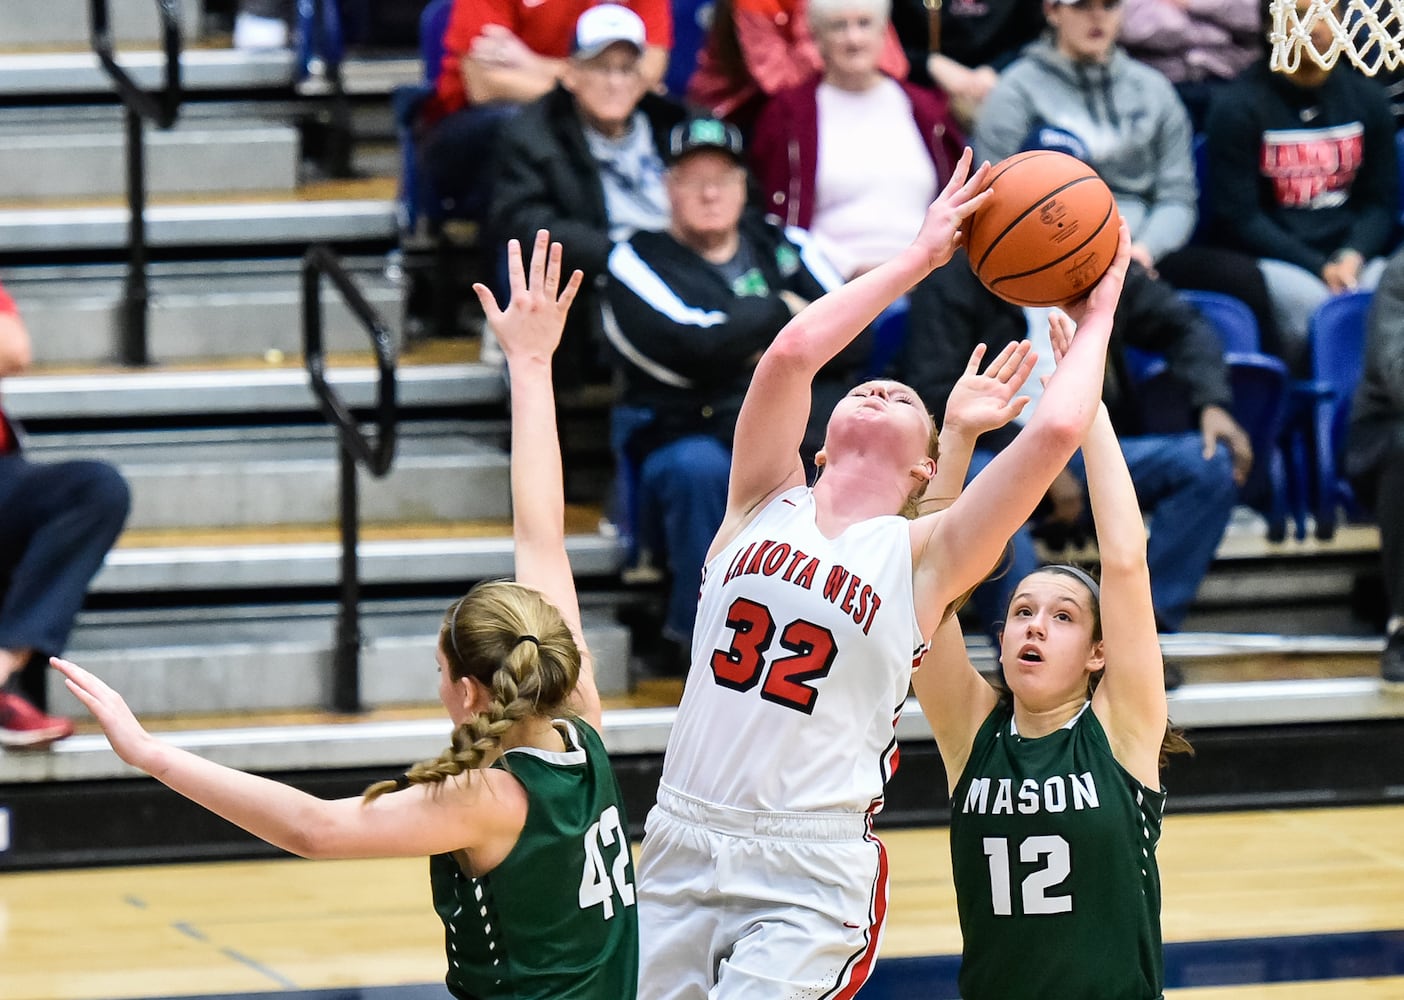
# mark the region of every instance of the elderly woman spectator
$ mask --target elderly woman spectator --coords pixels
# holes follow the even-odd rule
[[[890,258],[911,242],[925,210],[947,180],[965,142],[943,96],[917,87],[883,69],[881,57],[889,31],[889,0],[809,0],[808,17],[822,67],[806,81],[778,93],[766,106],[755,127],[751,161],[769,213],[787,225],[809,230],[818,246],[847,280]]]
[[[718,0],[714,9],[712,28],[686,92],[687,101],[737,125],[748,133],[768,97],[803,82],[822,70],[822,60],[811,30],[812,19],[806,17],[806,0]],[[882,70],[897,79],[905,79],[910,67],[894,28],[885,28],[879,55]]]

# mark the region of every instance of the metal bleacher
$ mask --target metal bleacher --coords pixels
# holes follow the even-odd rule
[[[401,419],[395,465],[383,481],[361,474],[362,715],[329,712],[338,573],[336,444],[299,364],[300,258],[313,243],[335,248],[366,298],[398,331],[404,293],[396,270],[395,157],[387,150],[389,89],[419,76],[413,56],[350,57],[340,68],[353,110],[353,177],[331,177],[316,155],[329,87],[288,52],[239,54],[206,30],[203,3],[182,5],[184,106],[173,130],[148,132],[150,276],[149,365],[122,364],[120,320],[127,235],[121,109],[86,42],[87,0],[5,0],[0,22],[0,281],[15,295],[35,341],[36,371],[4,382],[5,408],[25,424],[36,457],[98,456],[118,464],[133,486],[133,511],[126,533],[95,581],[68,652],[114,684],[154,729],[215,760],[281,777],[317,792],[343,794],[441,748],[447,728],[434,707],[433,644],[444,604],[474,581],[511,572],[504,380],[467,338],[404,346],[396,380]],[[1399,739],[1404,699],[1381,690],[1375,676],[1381,639],[1353,610],[1378,556],[1373,528],[1345,527],[1332,542],[1266,542],[1260,522],[1245,514],[1228,536],[1184,634],[1166,639],[1167,656],[1183,666],[1187,683],[1172,695],[1172,713],[1203,749],[1186,782],[1201,803],[1331,795],[1298,771],[1251,780],[1234,770],[1246,754],[1280,739],[1330,762]],[[0,753],[0,868],[247,854],[261,849],[122,766],[91,724],[45,753]],[[639,822],[670,728],[677,686],[656,697],[629,693],[630,636],[619,609],[635,597],[620,584],[621,545],[589,508],[571,510],[569,545],[608,707],[605,734]],[[329,294],[325,304],[331,381],[351,406],[367,412],[375,401],[377,370],[350,312]],[[888,802],[894,822],[940,814],[929,732],[914,705],[901,722],[904,770]],[[161,78],[151,0],[109,0],[125,67],[147,86]],[[51,677],[49,709],[84,719],[80,705]],[[1383,778],[1368,772],[1342,794],[1368,797]],[[983,639],[970,635],[973,657],[992,667]],[[91,821],[100,809],[127,822]]]

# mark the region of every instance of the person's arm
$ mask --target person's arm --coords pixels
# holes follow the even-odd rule
[[[1150,789],[1159,788],[1159,756],[1168,716],[1162,657],[1152,601],[1146,554],[1146,532],[1135,491],[1121,448],[1104,407],[1100,407],[1082,449],[1101,565],[1101,615],[1103,638],[1104,675],[1093,697],[1093,707],[1105,728],[1114,755],[1124,768]]]
[[[425,856],[463,849],[469,851],[519,835],[526,816],[526,795],[519,782],[503,771],[476,770],[447,779],[442,786],[421,783],[366,804],[360,796],[327,801],[281,783],[215,763],[177,747],[145,731],[118,693],[85,669],[55,657],[50,664],[64,675],[66,687],[94,715],[118,756],[190,800],[274,846],[305,858],[360,858]]]
[[[581,651],[581,670],[571,707],[595,729],[600,729],[601,706],[595,683],[592,658],[584,639],[578,597],[565,544],[563,476],[552,375],[552,357],[560,341],[566,317],[583,277],[577,270],[561,288],[561,247],[543,230],[536,235],[528,274],[524,269],[520,244],[514,240],[508,245],[508,268],[511,296],[506,311],[500,309],[488,287],[476,282],[473,286],[489,323],[503,350],[509,375],[511,420],[511,484],[515,574],[516,582],[538,591],[560,612]]]
[[[32,341],[12,299],[4,289],[0,286],[0,377],[19,374],[27,370],[32,363]]]
[[[564,70],[565,60],[544,56],[534,51],[509,28],[501,24],[487,23],[473,40],[460,65],[468,93],[475,104],[498,102],[523,103],[539,98],[555,87]]]
[[[1171,287],[1132,269],[1124,293],[1116,324],[1128,344],[1164,355],[1170,375],[1186,390],[1191,407],[1197,415],[1205,460],[1210,460],[1221,441],[1228,450],[1233,464],[1235,481],[1241,486],[1251,470],[1253,454],[1250,438],[1231,414],[1233,399],[1222,343],[1206,321]]]
[[[932,634],[950,602],[982,579],[996,563],[1008,539],[1026,521],[1054,479],[1078,448],[1100,404],[1109,338],[1130,255],[1130,236],[1123,220],[1115,259],[1084,302],[1068,307],[1079,318],[1077,334],[1045,388],[1034,414],[1008,447],[1001,451],[946,511],[923,516],[912,527],[917,606],[925,634]]]
[[[913,672],[911,685],[934,736],[947,777],[947,789],[953,791],[966,765],[974,738],[981,724],[998,702],[998,694],[971,663],[958,617],[952,613],[938,627],[918,669]]]
[[[805,471],[798,452],[809,415],[812,377],[887,306],[933,269],[947,262],[961,238],[960,225],[986,198],[987,164],[971,174],[968,149],[950,182],[929,209],[916,240],[895,257],[808,305],[781,330],[756,367],[738,419],[725,520],[712,549],[725,542],[762,502],[782,490],[805,482]]]

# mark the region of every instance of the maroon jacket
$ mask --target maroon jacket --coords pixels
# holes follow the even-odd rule
[[[754,129],[751,144],[752,170],[765,200],[765,211],[786,226],[810,227],[814,210],[818,147],[817,92],[822,76],[816,76],[807,82],[779,92],[766,104]],[[910,102],[914,119],[925,140],[936,170],[938,191],[949,179],[965,145],[965,138],[950,112],[946,95],[898,80]]]

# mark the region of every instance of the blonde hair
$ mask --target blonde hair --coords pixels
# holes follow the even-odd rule
[[[930,505],[939,505],[934,509],[945,509],[955,498],[929,497],[924,496],[929,484],[923,481],[909,494],[899,513],[909,519],[915,519],[923,513],[923,507]],[[939,430],[934,417],[928,413],[932,426],[927,443],[926,454],[934,462],[939,462],[940,452]]]
[[[477,585],[447,610],[437,641],[454,681],[472,677],[486,687],[491,697],[485,709],[455,728],[449,746],[435,759],[414,764],[402,778],[379,782],[366,789],[364,797],[368,803],[384,793],[417,784],[438,784],[453,776],[476,769],[500,751],[503,737],[519,721],[534,716],[558,716],[575,688],[581,668],[580,650],[559,611],[535,590],[510,581],[489,581]]]

